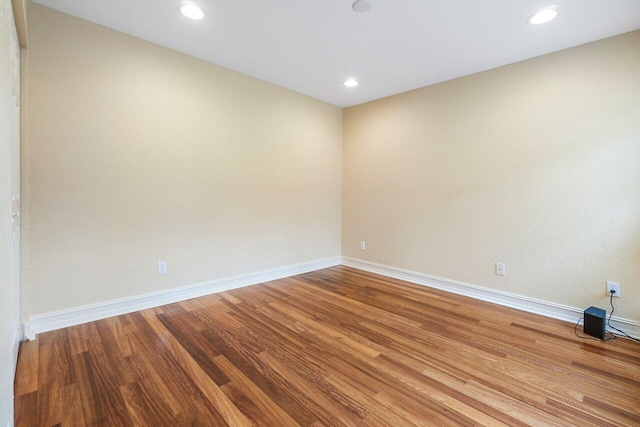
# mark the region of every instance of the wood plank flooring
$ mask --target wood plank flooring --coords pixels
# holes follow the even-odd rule
[[[640,426],[640,344],[622,339],[606,342],[580,340],[574,336],[573,325],[341,266],[46,333],[21,347],[15,387],[16,426],[181,426],[185,425],[236,426],[395,426],[414,425],[569,426]]]

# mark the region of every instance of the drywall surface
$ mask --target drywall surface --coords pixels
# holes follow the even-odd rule
[[[15,302],[13,242],[12,215],[12,150],[16,125],[14,121],[16,104],[13,92],[14,83],[13,74],[13,58],[15,34],[15,27],[10,0],[0,0],[0,426],[13,425],[13,386],[16,363],[16,351],[19,338],[17,329],[19,314],[16,309]]]
[[[27,184],[28,252],[24,309],[26,316],[45,313],[340,255],[341,211],[342,109],[36,4],[31,4],[28,17],[29,32]],[[161,276],[156,272],[158,261],[167,261],[168,273]]]
[[[606,280],[620,281],[622,298],[615,299],[616,315],[638,321],[640,313],[640,30],[571,49],[346,109],[344,113],[343,202],[343,256],[351,257],[580,308],[593,305],[609,309],[605,288]],[[506,263],[506,276],[499,276],[494,273],[495,262]],[[366,241],[366,252],[359,249],[360,241]]]

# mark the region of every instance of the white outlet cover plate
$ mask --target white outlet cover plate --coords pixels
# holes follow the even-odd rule
[[[621,297],[620,283],[618,282],[607,281],[607,295],[611,295],[611,290],[615,290],[614,297]]]
[[[158,262],[158,274],[161,275],[166,274],[167,272],[167,263],[165,262]]]

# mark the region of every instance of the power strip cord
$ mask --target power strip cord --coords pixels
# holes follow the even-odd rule
[[[640,339],[635,339],[637,338],[632,337],[623,331],[611,325],[610,322],[612,316],[615,310],[615,308],[613,304],[613,297],[615,293],[614,289],[610,293],[610,304],[612,309],[607,321],[607,326],[612,329],[618,332],[619,332],[619,334],[607,331],[610,333],[615,336],[629,339],[640,343]]]

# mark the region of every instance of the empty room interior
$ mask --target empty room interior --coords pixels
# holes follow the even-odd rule
[[[245,2],[228,0],[0,0],[0,426],[15,426],[636,426],[640,425],[640,0],[366,0]]]

